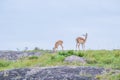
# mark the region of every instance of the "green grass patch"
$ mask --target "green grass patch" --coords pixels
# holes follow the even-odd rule
[[[0,60],[0,69],[2,67],[6,67],[10,65],[12,63],[10,61],[2,60]]]
[[[36,56],[32,56],[28,58],[30,60],[34,59],[38,59],[38,57]]]
[[[79,51],[69,50],[67,51],[62,51],[58,52],[58,54],[65,57],[69,56],[74,55],[81,57],[85,56],[84,55],[84,52],[83,51]]]
[[[120,73],[116,73],[115,71],[109,71],[111,72],[107,72],[103,74],[99,75],[96,76],[96,79],[99,80],[120,80]]]

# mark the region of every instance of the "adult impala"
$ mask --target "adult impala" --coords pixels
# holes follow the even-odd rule
[[[84,35],[82,35],[86,37],[82,38],[84,37],[77,37],[76,40],[76,50],[79,49],[80,51],[80,45],[82,45],[82,49],[84,50],[85,49],[85,45],[87,38],[88,34],[87,33]]]
[[[55,53],[57,51],[59,46],[61,46],[61,47],[63,51],[63,41],[62,40],[58,40],[57,42],[56,40],[53,50]]]

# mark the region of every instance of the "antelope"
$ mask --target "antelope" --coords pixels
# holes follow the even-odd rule
[[[63,41],[61,40],[59,40],[56,42],[55,43],[53,50],[55,53],[58,49],[58,45],[59,47],[60,45],[63,51],[63,47],[62,43],[63,45]]]
[[[78,47],[79,51],[80,49],[80,43],[82,46],[83,51],[85,49],[85,45],[87,38],[88,34],[87,33],[84,35],[82,35],[86,38],[81,37],[77,37],[76,40],[76,51]]]

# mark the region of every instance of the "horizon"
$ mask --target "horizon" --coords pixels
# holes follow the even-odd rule
[[[57,40],[62,40],[64,41],[63,45],[65,50],[71,50],[71,49],[75,50],[75,44],[76,46],[75,39],[80,36],[81,36],[86,33],[88,33],[88,38],[86,44],[86,48],[87,50],[91,49],[95,50],[99,50],[103,49],[107,50],[120,49],[120,36],[119,38],[120,32],[120,4],[119,6],[120,2],[119,0],[91,0],[93,1],[85,0],[64,0],[57,1],[55,0],[50,1],[48,0],[43,1],[39,0],[32,1],[34,0],[19,0],[21,1],[13,0],[4,0],[0,1],[0,40],[0,50],[16,50],[17,48],[23,51],[25,47],[28,47],[28,49],[33,49],[37,47],[41,49],[46,49],[51,50]]]

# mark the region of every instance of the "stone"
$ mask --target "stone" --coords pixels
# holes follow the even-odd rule
[[[11,60],[15,61],[16,60],[20,59],[24,57],[28,57],[35,56],[40,56],[42,54],[39,52],[29,52],[15,51],[0,51],[0,59]]]
[[[57,67],[53,67],[39,68],[41,67],[34,68],[36,67],[32,68],[23,68],[10,70],[4,71],[0,71],[0,80],[98,80],[94,78],[96,77],[94,76],[99,75],[103,73],[105,69],[104,68],[90,67],[78,66],[74,67],[62,66],[58,66]],[[8,76],[4,76],[3,73],[6,73],[7,75]]]
[[[86,62],[86,60],[82,57],[80,57],[73,55],[66,57],[64,61],[65,62],[70,62],[68,63],[77,62],[85,64]]]

